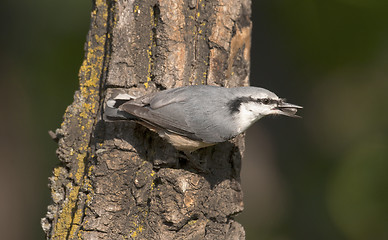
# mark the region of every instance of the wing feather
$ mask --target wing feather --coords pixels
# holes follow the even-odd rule
[[[234,130],[230,124],[226,119],[230,118],[229,112],[224,108],[228,105],[221,99],[229,99],[230,96],[226,97],[220,96],[230,94],[228,90],[223,88],[207,86],[191,86],[181,88],[171,89],[145,96],[135,100],[127,102],[120,106],[119,109],[133,115],[138,118],[150,124],[189,138],[193,140],[198,140],[210,143],[222,142],[228,139],[234,134]],[[212,108],[207,108],[208,105],[212,105]],[[232,135],[226,134],[224,133],[231,133]]]
[[[133,105],[129,102],[128,102],[120,106],[120,110],[124,111],[131,114],[140,119],[150,124],[164,129],[189,138],[195,140],[202,140],[197,137],[193,131],[187,124],[184,118],[182,120],[182,114],[175,112],[175,114],[161,114],[160,108],[155,110],[147,106],[143,106]]]

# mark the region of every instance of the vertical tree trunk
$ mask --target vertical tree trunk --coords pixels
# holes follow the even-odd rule
[[[203,173],[199,172],[181,158],[175,149],[152,132],[134,123],[106,123],[101,120],[103,101],[109,96],[111,88],[118,88],[135,95],[193,84],[206,84],[230,87],[248,85],[251,24],[251,2],[246,0],[95,0],[91,16],[91,24],[87,39],[85,59],[79,72],[80,88],[75,94],[74,101],[66,110],[63,123],[54,135],[59,145],[57,153],[61,163],[54,170],[50,181],[52,204],[48,208],[48,213],[42,220],[42,226],[48,239],[230,239],[245,239],[244,228],[232,217],[243,209],[239,172],[244,145],[242,135],[228,142],[200,150],[193,156],[207,171]]]

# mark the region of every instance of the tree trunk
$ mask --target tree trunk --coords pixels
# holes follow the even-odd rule
[[[250,0],[100,0],[95,0],[91,16],[91,24],[87,39],[85,59],[79,72],[80,88],[75,94],[73,103],[67,108],[61,128],[51,135],[59,144],[57,153],[61,163],[54,170],[50,182],[52,203],[49,207],[46,217],[42,219],[42,226],[48,239],[245,239],[244,227],[233,220],[233,216],[243,210],[242,194],[239,174],[244,143],[242,135],[230,141],[194,152],[193,160],[199,162],[206,171],[200,173],[170,145],[152,132],[132,122],[108,123],[101,120],[102,107],[112,88],[120,88],[124,91],[136,95],[192,84],[206,84],[230,87],[248,85],[251,24],[250,17],[251,11]]]

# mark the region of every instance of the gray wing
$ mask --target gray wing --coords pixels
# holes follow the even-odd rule
[[[232,137],[230,123],[227,107],[225,102],[219,101],[224,98],[220,94],[227,94],[227,91],[221,90],[222,88],[206,86],[190,86],[162,91],[150,97],[145,96],[141,104],[130,101],[120,106],[120,110],[127,112],[150,124],[187,137],[194,140],[199,140],[211,143],[222,142],[227,140]]]
[[[186,137],[196,140],[200,140],[188,125],[185,119],[185,115],[183,103],[189,101],[192,97],[185,87],[183,88],[172,89],[144,96],[133,101],[129,101],[121,105],[119,109],[131,114],[140,119],[154,126],[159,127]]]

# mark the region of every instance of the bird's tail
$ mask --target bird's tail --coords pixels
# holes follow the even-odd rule
[[[119,93],[117,94],[112,94],[111,98],[110,98],[105,102],[104,107],[103,119],[106,121],[127,120],[133,120],[137,118],[126,112],[119,109],[120,106],[125,103],[129,101],[134,99],[134,97],[128,94]]]

